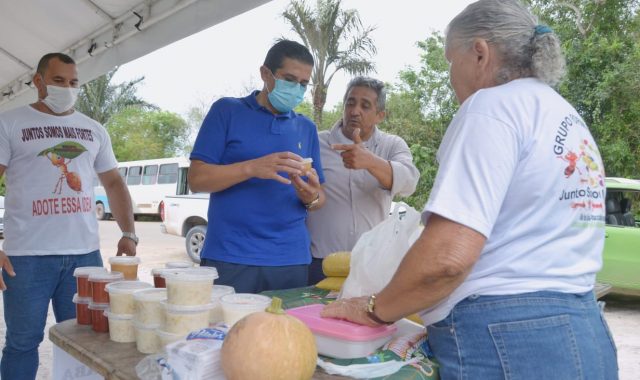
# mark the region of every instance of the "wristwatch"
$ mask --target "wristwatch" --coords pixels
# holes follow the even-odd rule
[[[388,325],[392,324],[395,322],[391,322],[385,321],[379,318],[375,313],[375,304],[376,298],[375,294],[372,294],[369,298],[367,305],[367,314],[370,319],[379,324]]]
[[[123,232],[122,235],[123,238],[127,238],[133,241],[135,244],[137,246],[139,242],[139,238],[137,237],[135,233],[131,232]]]
[[[314,207],[319,203],[320,199],[320,194],[318,191],[317,195],[314,200],[308,203],[305,203],[304,205],[306,209],[310,209]]]

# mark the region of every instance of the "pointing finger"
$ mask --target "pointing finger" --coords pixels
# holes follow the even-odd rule
[[[352,139],[353,142],[357,144],[358,144],[362,143],[362,140],[360,134],[361,131],[360,128],[355,128],[353,132]]]

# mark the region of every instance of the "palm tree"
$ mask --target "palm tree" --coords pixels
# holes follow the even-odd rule
[[[157,107],[137,97],[136,93],[138,85],[144,80],[144,76],[133,80],[115,85],[111,83],[113,77],[119,68],[116,68],[88,83],[84,84],[81,88],[75,108],[90,117],[104,125],[108,122],[111,117],[130,106],[138,106],[147,109],[157,109]]]
[[[311,79],[313,85],[312,92],[314,121],[319,126],[322,121],[322,114],[326,100],[329,86],[335,73],[342,70],[352,75],[361,75],[375,70],[374,63],[369,59],[376,54],[376,48],[370,36],[375,27],[364,28],[357,11],[353,9],[345,10],[341,9],[341,0],[317,0],[315,10],[308,6],[305,0],[293,0],[282,15],[290,23],[292,28],[311,52],[314,58],[315,63]]]

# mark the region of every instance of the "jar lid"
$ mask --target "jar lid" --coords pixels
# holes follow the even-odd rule
[[[97,273],[93,273],[89,275],[89,281],[92,282],[110,282],[119,281],[124,279],[124,276],[122,272],[113,271],[111,272]]]
[[[116,257],[111,257],[109,258],[109,262],[110,264],[131,265],[136,265],[140,263],[140,258],[135,256],[114,256]]]
[[[92,301],[89,304],[88,308],[91,310],[96,310],[100,311],[101,310],[103,311],[109,308],[109,304],[107,303],[96,303]]]
[[[163,275],[167,282],[201,282],[205,281],[208,282],[212,282],[218,278],[218,274],[217,270],[213,267],[198,267],[196,268],[182,269],[177,272],[165,272]]]
[[[83,277],[88,276],[92,273],[103,273],[107,272],[107,269],[103,267],[93,266],[88,266],[86,267],[77,267],[74,271],[73,275],[76,277]]]
[[[138,290],[150,288],[153,288],[153,285],[145,282],[134,280],[129,281],[120,281],[112,282],[106,285],[106,291],[111,294],[130,294]]]
[[[133,294],[133,298],[138,301],[155,301],[159,302],[167,299],[167,292],[166,288],[152,288],[148,289],[137,290]]]
[[[248,293],[239,293],[235,294],[229,294],[224,296],[219,299],[222,304],[230,305],[235,308],[240,308],[242,309],[247,308],[251,309],[264,306],[264,308],[268,307],[271,302],[271,298],[266,296]]]
[[[151,272],[152,276],[158,276],[163,277],[167,273],[178,273],[190,269],[188,268],[169,268],[163,267],[165,268],[153,268]]]
[[[166,268],[191,268],[193,267],[193,263],[192,262],[184,261],[174,261],[172,262],[167,262],[165,265]]]
[[[104,314],[108,319],[113,320],[122,320],[124,321],[129,320],[133,320],[133,315],[131,314],[117,314],[112,312],[108,309],[104,310]]]
[[[77,304],[85,304],[87,305],[92,302],[92,297],[79,297],[77,293],[73,295],[73,302]]]
[[[235,293],[235,289],[231,286],[221,285],[214,285],[212,291],[211,300],[214,301],[218,301],[221,297],[226,295]]]
[[[212,303],[201,305],[177,305],[171,304],[166,301],[161,301],[160,303],[164,308],[167,312],[176,314],[189,314],[201,312],[209,310],[214,308],[217,305]]]

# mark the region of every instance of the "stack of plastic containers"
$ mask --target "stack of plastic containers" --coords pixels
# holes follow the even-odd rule
[[[118,281],[106,284],[106,290],[109,295],[109,302],[110,308],[106,315],[108,319],[110,336],[111,341],[126,343],[129,342],[135,342],[135,333],[133,321],[133,316],[135,309],[133,292],[154,287],[151,284],[139,281]]]
[[[90,310],[92,327],[95,332],[109,332],[109,327],[108,320],[105,312],[109,307],[109,294],[106,290],[106,285],[112,282],[121,281],[125,278],[121,272],[104,272],[89,273],[88,279],[91,289],[91,301],[89,304],[88,309]]]
[[[189,332],[208,327],[211,310],[214,306],[211,302],[213,283],[218,276],[217,269],[209,267],[199,267],[171,273],[163,273],[166,282],[167,300],[161,302],[165,312],[165,320],[162,328],[157,330],[161,348],[172,342],[184,338]]]
[[[136,342],[138,351],[142,353],[150,354],[158,352],[160,348],[159,338],[156,332],[164,323],[164,310],[159,302],[166,300],[167,296],[166,288],[154,288],[149,289],[139,290],[133,293],[135,305],[135,309],[133,321],[135,332]]]
[[[210,317],[209,321],[210,327],[216,324],[224,321],[221,303],[220,300],[223,296],[230,294],[234,294],[235,290],[232,286],[220,285],[214,285],[212,290],[211,303],[214,305],[210,311]]]
[[[76,277],[77,289],[77,293],[73,296],[73,301],[76,305],[76,319],[78,324],[85,325],[92,325],[91,317],[91,313],[89,309],[89,305],[92,301],[91,294],[91,287],[88,278],[91,273],[106,273],[106,269],[102,267],[80,267],[75,269],[74,273],[74,277]]]

